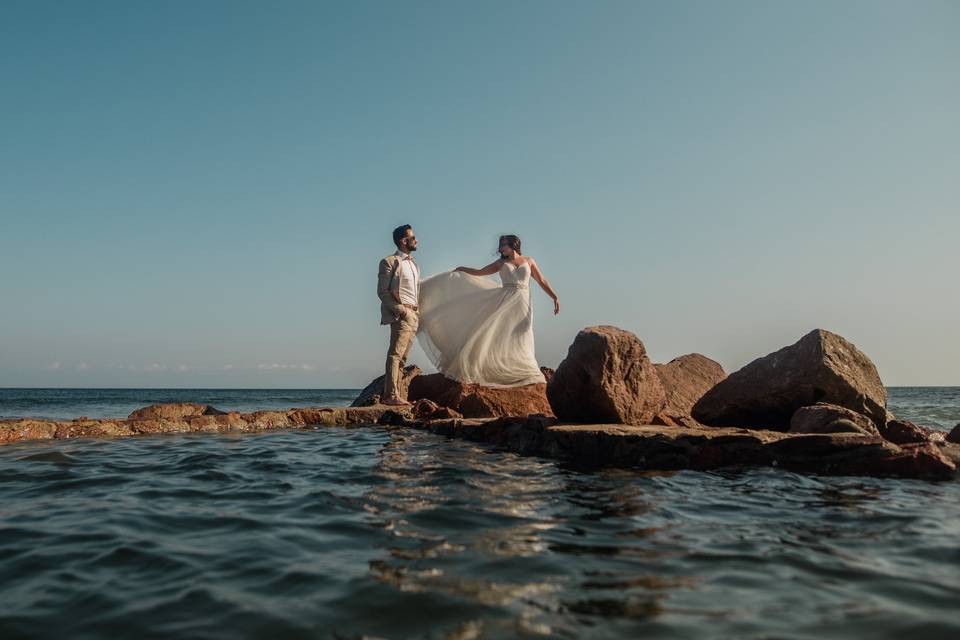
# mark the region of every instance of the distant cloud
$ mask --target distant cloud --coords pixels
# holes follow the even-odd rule
[[[61,369],[62,365],[60,361],[55,361],[48,365],[48,369],[53,370],[57,370]]]
[[[167,366],[156,363],[152,363],[146,366],[142,369],[147,372],[156,372],[163,371],[167,370]]]
[[[232,370],[234,367],[234,365],[232,364],[226,364],[221,367],[225,370]]]
[[[190,370],[190,367],[186,365],[181,364],[177,366],[177,370],[182,372]]]
[[[257,363],[257,369],[262,370],[298,370],[311,371],[315,369],[314,365],[306,364],[291,364],[269,363]]]
[[[82,362],[78,364],[76,368],[79,370],[86,370],[90,368],[89,364],[85,362]]]

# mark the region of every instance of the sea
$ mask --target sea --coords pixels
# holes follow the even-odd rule
[[[735,639],[960,638],[960,483],[803,475],[770,469],[650,473],[619,469],[584,472],[547,459],[504,453],[488,446],[397,428],[320,428],[249,434],[191,434],[22,442],[0,447],[0,638],[440,638],[712,638]],[[0,389],[0,417],[119,417],[154,402],[197,401],[228,411],[349,403],[358,390]],[[960,421],[960,388],[889,388],[889,408],[899,417],[947,431]]]

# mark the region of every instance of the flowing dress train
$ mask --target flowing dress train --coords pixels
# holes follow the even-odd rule
[[[530,290],[530,265],[525,263],[518,266],[505,262],[499,271],[500,285],[490,278],[473,276],[460,272],[444,272],[422,281],[420,296],[420,322],[418,336],[421,346],[438,370],[447,377],[465,383],[476,383],[490,387],[510,387],[546,382],[535,357]]]

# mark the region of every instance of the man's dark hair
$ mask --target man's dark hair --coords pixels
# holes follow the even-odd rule
[[[406,224],[398,227],[393,230],[393,240],[395,245],[399,248],[400,242],[405,236],[407,231],[412,228],[410,224]]]

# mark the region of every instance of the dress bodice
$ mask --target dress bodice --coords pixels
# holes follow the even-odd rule
[[[499,276],[504,287],[528,288],[531,272],[530,264],[526,263],[516,266],[508,262],[504,262],[499,271]]]

